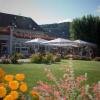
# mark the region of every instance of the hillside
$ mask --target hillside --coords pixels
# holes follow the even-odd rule
[[[64,22],[62,23],[58,23],[50,24],[40,25],[49,36],[58,37],[64,38],[68,38],[69,36],[69,30],[70,22]]]
[[[31,30],[38,31],[43,31],[41,27],[39,25],[38,26],[36,22],[29,17],[27,17],[16,15],[4,13],[0,12],[0,27],[4,27],[13,26],[14,28],[23,29]]]

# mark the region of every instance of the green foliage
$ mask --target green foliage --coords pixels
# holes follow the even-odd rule
[[[43,57],[42,62],[45,63],[52,63],[53,61],[53,54],[49,53],[48,53]]]
[[[37,53],[38,54],[32,54],[31,58],[30,59],[32,63],[41,63],[42,59],[42,58],[41,54]]]
[[[63,23],[51,24],[41,25],[41,26],[47,33],[47,34],[52,36],[55,37],[69,38],[69,30],[70,22],[65,22]]]
[[[6,64],[10,64],[11,63],[11,59],[9,58],[2,57],[1,59],[1,63]]]
[[[66,55],[65,54],[64,59],[68,59],[72,58],[74,60],[85,60],[83,61],[88,60],[86,61],[92,60],[90,57],[86,56],[72,55]]]
[[[16,53],[11,56],[9,56],[5,57],[7,56],[1,57],[1,63],[6,64],[13,63],[14,64],[18,63],[18,59],[20,59],[24,58],[24,55],[21,53]]]
[[[21,53],[16,53],[17,58],[20,59],[24,58],[24,55]]]
[[[48,81],[47,77],[45,77],[46,75],[44,71],[44,68],[48,67],[47,66],[47,65],[41,64],[42,65],[38,64],[33,64],[35,63],[31,64],[32,63],[28,64],[0,64],[0,67],[4,69],[5,70],[7,74],[11,74],[12,72],[12,74],[21,73],[25,74],[27,78],[26,79],[27,84],[28,84],[30,90],[33,86],[33,85],[35,86],[37,85],[37,81],[41,81],[40,80],[50,83],[52,82],[50,81]],[[76,60],[72,60],[73,64],[73,67],[75,71],[75,76],[84,75],[86,72],[88,75],[88,79],[89,79],[88,83],[91,84],[98,82],[100,79],[100,62],[98,61],[90,61]],[[56,76],[58,80],[59,79],[63,77],[62,76],[65,71],[63,70],[63,66],[66,65],[68,65],[69,60],[62,60],[61,62],[52,64],[49,65],[48,66]]]
[[[57,55],[53,56],[53,61],[56,62],[60,62],[61,60],[61,56],[60,55]]]
[[[18,63],[17,59],[18,61],[18,58],[16,54],[15,54],[11,56],[11,63],[16,64]]]
[[[33,54],[30,58],[31,62],[34,63],[47,63],[60,62],[61,58],[59,55],[53,55],[52,53],[48,53],[44,55],[38,54]]]
[[[70,38],[75,39],[79,39],[91,42],[96,43],[100,45],[100,41],[99,43],[100,37],[99,38],[100,28],[100,17],[96,17],[91,15],[86,15],[88,16],[83,16],[82,18],[78,18],[74,19],[70,26],[70,31],[71,35],[70,33]]]
[[[100,61],[100,57],[95,57],[94,60],[96,61]]]

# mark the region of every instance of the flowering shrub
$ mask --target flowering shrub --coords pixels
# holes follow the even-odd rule
[[[61,61],[61,57],[58,55],[53,55],[52,53],[48,53],[44,55],[38,53],[36,54],[32,54],[30,58],[31,62],[34,63],[44,63],[48,64],[49,63],[60,62]]]
[[[60,62],[61,60],[61,56],[59,55],[54,55],[53,57],[53,61],[56,62]]]
[[[4,78],[5,73],[0,67],[0,84],[2,82]]]
[[[86,84],[87,78],[87,74],[80,76],[76,77],[76,78],[74,77],[73,68],[71,66],[67,66],[66,68],[65,66],[65,74],[64,74],[62,79],[58,80],[56,78],[52,73],[50,69],[46,68],[48,69],[45,69],[45,70],[47,74],[48,79],[56,83],[53,85],[47,84],[49,83],[41,82],[43,81],[38,82],[38,86],[34,87],[33,86],[33,90],[38,92],[40,95],[40,100],[100,100],[100,82],[97,83],[99,84],[95,84],[92,86],[88,86],[90,85]]]
[[[16,54],[15,54],[13,55],[12,55],[10,59],[11,59],[11,63],[15,64],[18,63],[18,58]]]
[[[11,62],[11,61],[10,57],[2,56],[1,59],[1,63],[6,64],[12,63]]]
[[[39,93],[34,91],[33,89],[31,92],[31,94],[34,100],[40,100]]]
[[[25,58],[23,54],[24,53],[15,53],[15,55],[16,55],[18,59],[22,59]]]
[[[42,59],[42,57],[40,53],[36,53],[38,54],[32,54],[30,58],[31,62],[34,63],[41,63]]]
[[[1,69],[0,70],[0,100],[15,100],[19,99],[22,100],[26,100],[26,97],[24,97],[28,95],[26,94],[28,90],[27,84],[24,82],[25,76],[24,74],[16,74],[15,76],[10,74],[6,75],[8,74],[4,74],[6,73]],[[21,99],[22,98],[24,99]]]
[[[32,90],[29,94],[27,83],[25,81],[24,83],[25,75],[24,74],[20,74],[20,73],[15,75],[9,74],[5,74],[5,73],[0,67],[0,100],[39,100],[39,93],[35,91]]]
[[[45,63],[52,63],[53,61],[53,54],[51,53],[47,53],[44,57],[43,55],[42,62]]]
[[[29,93],[28,88],[28,87],[26,82],[24,82],[25,76],[26,75],[22,74],[19,73],[15,75],[9,74],[10,75],[5,74],[5,73],[1,68],[0,71],[0,100],[100,100],[100,82],[91,86],[87,84],[86,83],[87,79],[87,74],[79,76],[75,78],[74,76],[74,72],[72,67],[70,66],[62,66],[64,69],[65,73],[62,78],[58,80],[52,73],[52,71],[48,68],[50,67],[46,68],[45,67],[45,71],[47,76],[49,80],[55,83],[56,84],[52,84],[52,85],[45,82],[40,81],[38,82],[36,87],[33,87],[33,88]]]

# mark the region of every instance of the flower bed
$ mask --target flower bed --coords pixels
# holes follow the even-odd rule
[[[31,96],[32,93],[33,98],[36,98],[35,94],[36,93],[35,91],[34,95],[32,90],[29,97],[29,94],[28,87],[26,82],[24,81],[25,79],[25,75],[23,74],[18,74],[14,75],[10,74],[5,74],[5,73],[1,68],[0,70],[0,100],[31,100],[32,99]],[[37,95],[38,100],[39,100],[39,96]]]
[[[47,76],[49,80],[54,82],[54,84],[50,84],[41,81],[37,82],[37,86],[36,86],[31,89],[29,89],[26,82],[25,83],[25,78],[26,78],[24,74],[19,73],[15,75],[9,74],[5,74],[5,73],[1,68],[0,71],[0,100],[33,100],[100,100],[100,82],[91,86],[88,84],[86,84],[87,78],[88,80],[87,74],[79,76],[75,78],[73,69],[70,64],[70,66],[63,66],[65,73],[63,76],[63,78],[58,80],[52,73],[52,71],[48,68],[49,67],[45,68],[46,77]],[[30,90],[32,91],[29,91]]]

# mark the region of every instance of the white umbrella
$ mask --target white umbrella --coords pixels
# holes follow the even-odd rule
[[[67,39],[59,38],[45,42],[43,43],[49,43],[53,44],[64,43],[71,43],[72,41]]]
[[[59,38],[46,42],[44,42],[44,44],[50,47],[50,46],[53,47],[70,47],[75,46],[73,42],[71,40],[60,38]]]
[[[29,41],[24,42],[27,43],[37,43],[41,44],[42,43],[47,42],[47,40],[39,38],[35,38],[37,39],[33,39]]]
[[[39,38],[36,38],[29,41],[26,41],[25,43],[34,45],[35,47],[35,43],[38,47],[38,51],[39,49],[39,45],[43,45],[44,42],[47,42],[47,40]],[[37,49],[35,49],[36,51],[37,53]],[[46,49],[46,48],[45,47],[45,49]]]
[[[81,40],[76,40],[72,42],[79,44],[77,45],[85,45],[92,46],[96,46],[96,44],[88,42]]]
[[[74,42],[80,44],[87,44],[87,42],[82,40],[76,40],[72,42]]]
[[[79,47],[75,44],[69,43],[70,44],[64,43],[65,44],[61,43],[56,43],[58,44],[48,44],[46,45],[50,46],[63,47]]]

